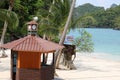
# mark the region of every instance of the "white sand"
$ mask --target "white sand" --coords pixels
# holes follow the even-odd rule
[[[57,73],[61,79],[62,80],[120,80],[120,62],[117,62],[99,59],[92,54],[81,54],[77,53],[77,58],[76,58],[74,63],[75,63],[76,68],[77,66],[77,70],[69,70],[71,71],[67,70],[69,71],[63,70],[57,70]]]
[[[59,79],[54,79],[57,80],[120,80],[120,62],[111,61],[99,59],[93,55],[89,55],[87,54],[85,55],[77,53],[77,58],[76,58],[74,63],[75,63],[76,68],[77,66],[77,70],[56,70],[58,75],[59,75]],[[8,57],[6,58],[0,58],[0,80],[10,80],[10,58]],[[10,57],[10,52],[8,51],[7,52],[7,53]]]
[[[0,58],[0,80],[10,80],[10,50],[7,50],[5,51],[7,55],[8,53],[8,57],[6,58]]]

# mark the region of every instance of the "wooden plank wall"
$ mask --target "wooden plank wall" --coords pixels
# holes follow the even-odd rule
[[[17,67],[20,68],[25,68],[36,69],[40,69],[41,68],[40,64],[41,66],[41,60],[40,62],[41,58],[40,60],[41,56],[41,54],[40,53],[32,52],[18,52],[18,63]]]

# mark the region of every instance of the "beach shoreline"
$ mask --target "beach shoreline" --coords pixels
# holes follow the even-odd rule
[[[66,80],[120,80],[120,63],[119,61],[115,61],[111,59],[111,60],[106,59],[102,59],[98,57],[98,54],[97,56],[91,53],[92,54],[85,53],[87,54],[83,53],[78,53],[77,51],[77,58],[76,58],[74,63],[77,69],[78,70],[57,70],[56,69],[57,73],[61,79]]]
[[[75,70],[61,70],[57,69],[56,72],[59,77],[55,78],[55,80],[120,80],[120,62],[116,61],[102,59],[97,57],[93,54],[85,54],[81,53],[83,54],[77,52],[76,54],[77,56],[74,62],[75,65],[77,69]],[[6,58],[0,58],[1,63],[0,64],[0,80],[10,80],[10,50],[6,50],[6,51],[8,55],[8,57]]]

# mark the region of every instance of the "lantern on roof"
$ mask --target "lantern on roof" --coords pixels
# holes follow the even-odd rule
[[[37,22],[33,20],[34,21],[31,21],[27,23],[28,27],[28,35],[37,35],[38,25],[38,23]]]

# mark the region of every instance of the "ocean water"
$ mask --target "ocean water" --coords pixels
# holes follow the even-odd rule
[[[100,58],[103,58],[113,60],[120,61],[120,31],[111,29],[104,29],[90,28],[86,28],[84,29],[92,35],[92,40],[94,44],[94,53],[92,54],[99,55]],[[79,30],[81,28],[76,28],[78,29],[70,30],[70,32],[66,35],[70,35],[74,37],[74,38],[79,36],[80,35]]]

